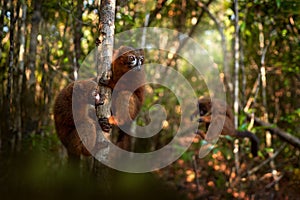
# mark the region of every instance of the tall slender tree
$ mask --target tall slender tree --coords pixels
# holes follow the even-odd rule
[[[25,67],[23,73],[26,74],[26,79],[22,79],[25,81],[23,84],[24,85],[22,93],[23,97],[22,96],[22,101],[24,104],[24,111],[25,111],[23,116],[25,121],[24,122],[25,128],[24,126],[25,131],[31,132],[36,128],[38,120],[37,112],[32,111],[37,111],[37,107],[35,99],[36,89],[36,66],[37,50],[38,42],[39,26],[41,19],[41,15],[42,1],[34,0],[33,3],[33,13],[31,19],[31,25],[30,40],[28,56],[28,66]]]
[[[82,33],[82,23],[83,5],[83,0],[81,0],[77,1],[75,16],[74,23],[74,46],[75,50],[74,63],[74,70],[73,72],[74,76],[74,80],[77,80],[78,78],[78,72],[80,65],[79,60],[80,62],[81,52],[81,39],[83,34]]]
[[[115,0],[102,0],[100,7],[99,35],[97,45],[98,43],[97,56],[97,72],[98,90],[100,93],[100,97],[105,98],[104,104],[96,106],[96,112],[98,118],[108,118],[111,114],[111,96],[112,92],[111,88],[103,86],[100,80],[105,81],[109,81],[112,75],[111,68],[114,39],[114,29],[116,2]],[[99,151],[96,156],[97,159],[101,159],[103,161],[107,161],[110,151],[108,144],[103,134],[109,135],[103,131],[97,133],[97,142],[101,144],[102,148]],[[107,167],[102,164],[98,162],[94,162],[94,171],[97,176],[102,180],[106,180],[108,176],[111,176],[110,171]],[[110,189],[110,185],[107,185],[109,191]]]
[[[234,121],[235,129],[239,128],[238,127],[238,121],[239,103],[239,64],[240,58],[239,49],[240,51],[239,44],[239,18],[239,11],[238,0],[234,0],[234,14],[235,18],[234,25],[235,29],[234,36]],[[239,150],[239,146],[238,139],[235,139],[234,145],[235,161],[236,169],[238,172],[239,168],[239,153],[238,155]]]

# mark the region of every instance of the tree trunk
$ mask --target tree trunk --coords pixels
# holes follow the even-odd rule
[[[81,52],[81,47],[82,29],[82,22],[83,4],[83,0],[79,0],[78,2],[77,0],[77,5],[74,22],[74,46],[75,50],[74,63],[74,72],[73,70],[74,76],[74,80],[77,80],[78,78],[78,71],[80,67],[79,60],[80,60]]]
[[[37,37],[39,33],[39,26],[41,18],[41,12],[40,12],[42,5],[42,1],[36,0],[32,3],[34,4],[34,9],[31,21],[30,45],[29,50],[28,59],[29,57],[28,63],[28,67],[25,68],[26,79],[22,79],[26,81],[24,82],[23,83],[24,87],[22,88],[24,89],[22,93],[22,100],[24,107],[24,117],[23,115],[24,123],[24,127],[25,131],[30,132],[34,131],[36,128],[38,123],[38,119],[37,112],[32,112],[37,110],[36,109],[36,104],[35,100],[36,88],[36,78],[35,76],[36,64],[37,44],[38,46]]]
[[[40,9],[41,11],[42,2],[38,0],[36,0],[32,3],[34,3],[34,10],[33,15],[31,21],[32,26],[31,29],[30,39],[29,58],[29,82],[29,86],[35,88],[36,80],[35,74],[36,64],[36,54],[38,42],[37,44],[37,38],[39,31],[39,25],[41,18],[41,14]],[[34,92],[34,91],[35,90],[31,91]]]
[[[100,19],[99,30],[100,34],[99,38],[100,45],[98,46],[97,67],[97,79],[99,87],[100,96],[105,98],[104,104],[97,107],[97,114],[98,118],[109,118],[111,114],[111,90],[109,87],[105,87],[101,85],[100,80],[105,82],[110,80],[111,72],[111,67],[112,57],[114,38],[114,32],[115,10],[115,1],[106,0],[101,1],[100,14]],[[101,158],[105,159],[106,156],[100,155]],[[102,137],[102,135],[100,132],[99,136]],[[102,140],[98,142],[103,142]]]
[[[10,17],[9,39],[10,44],[9,51],[9,57],[8,74],[7,85],[6,96],[6,100],[9,107],[7,108],[9,109],[7,114],[8,123],[8,127],[10,131],[12,129],[11,112],[12,93],[13,76],[14,60],[14,36],[15,24],[16,20],[14,14],[15,14],[14,10],[14,6],[13,1],[9,1],[10,9],[9,9],[11,14]]]
[[[4,25],[4,15],[6,8],[7,2],[4,1],[6,0],[1,0],[0,3],[1,7],[0,20],[0,41],[4,38],[5,34],[3,29]],[[5,100],[5,91],[4,84],[1,84],[0,93],[0,120],[3,121],[4,121],[5,117],[4,108],[5,108],[4,104]],[[0,126],[0,152],[2,149],[2,141],[3,133],[5,132],[7,123],[1,123]],[[2,54],[3,50],[3,47],[2,42],[0,42],[0,57],[1,59],[3,58]],[[3,75],[0,76],[2,83],[4,79]],[[1,69],[1,74],[5,74],[2,72],[6,69]]]
[[[51,67],[49,67],[51,64],[49,53],[50,52],[49,47],[49,43],[46,38],[47,37],[43,37],[41,46],[43,46],[42,51],[41,49],[40,63],[41,61],[40,66],[42,73],[41,87],[42,89],[43,95],[40,96],[40,100],[39,107],[40,107],[39,112],[40,119],[38,132],[44,133],[43,127],[49,126],[48,125],[51,120],[49,117],[49,113],[48,112],[51,106],[52,98],[53,94],[52,93],[52,84],[54,79],[53,75],[53,71]],[[43,23],[42,24],[43,30],[47,30],[47,24]]]
[[[15,122],[15,127],[16,133],[18,137],[18,143],[20,144],[21,139],[22,135],[22,108],[21,104],[22,104],[21,100],[21,96],[22,84],[24,67],[25,49],[25,43],[26,25],[26,21],[27,7],[26,3],[23,2],[20,10],[21,18],[19,34],[19,46],[20,44],[18,62],[19,64],[17,69],[15,73],[15,82],[14,86],[15,90],[15,116],[14,114]]]
[[[1,0],[0,3],[1,10],[0,17],[0,42],[1,40],[0,45],[0,58],[2,58],[2,53],[3,49],[2,40],[4,37],[4,33],[3,29],[4,25],[4,15],[6,8],[7,2],[4,1],[6,0]]]
[[[12,101],[13,97],[12,90],[13,79],[14,65],[14,50],[15,42],[14,38],[15,30],[15,25],[16,21],[15,14],[15,10],[13,1],[9,1],[10,11],[11,14],[10,17],[9,40],[10,41],[9,56],[8,73],[7,86],[5,102],[4,113],[6,113],[5,117],[6,117],[5,121],[7,122],[6,133],[3,134],[7,135],[5,137],[5,143],[12,144],[11,148],[13,149],[14,147],[14,143],[12,140],[14,136],[13,133],[13,124]]]
[[[115,0],[102,0],[100,7],[100,15],[99,32],[100,34],[98,39],[99,43],[97,55],[97,77],[98,85],[100,96],[105,98],[103,105],[96,106],[96,112],[98,118],[109,118],[111,114],[111,88],[101,85],[100,80],[105,82],[110,80],[111,76],[111,68],[113,48],[114,38],[114,32],[115,10]],[[101,144],[101,149],[97,152],[96,157],[99,160],[105,162],[108,158],[110,152],[107,140],[103,136],[103,134],[110,134],[99,131],[97,134],[97,142]],[[94,164],[94,171],[96,176],[101,180],[109,180],[111,175],[111,169],[99,162],[95,161]],[[110,190],[111,184],[107,182],[107,189]]]
[[[234,121],[235,129],[239,128],[238,127],[238,121],[239,103],[239,64],[240,56],[239,52],[240,48],[239,47],[239,15],[238,4],[238,0],[234,0],[234,5],[235,21],[234,25],[235,29],[234,38]],[[234,145],[235,165],[237,173],[239,170],[239,164],[240,166],[239,159],[239,140],[235,138]]]

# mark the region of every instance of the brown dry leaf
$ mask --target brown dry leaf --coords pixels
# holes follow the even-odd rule
[[[206,184],[210,187],[214,187],[215,185],[213,181],[210,181]]]

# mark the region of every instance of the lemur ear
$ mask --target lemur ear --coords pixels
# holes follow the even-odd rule
[[[144,49],[138,49],[139,53],[142,55],[144,55]]]

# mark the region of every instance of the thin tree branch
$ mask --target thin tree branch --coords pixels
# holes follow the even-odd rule
[[[227,50],[226,37],[224,32],[224,28],[220,22],[218,20],[210,11],[206,5],[200,2],[199,1],[199,6],[203,9],[214,22],[215,23],[219,33],[221,37],[222,50],[223,54],[223,63],[224,77],[224,81],[226,88],[226,90],[230,92],[231,95],[233,87],[231,86],[232,84],[229,77],[229,66],[227,60]],[[199,22],[198,20],[197,23]],[[231,97],[232,99],[232,96]]]
[[[279,154],[286,146],[286,144],[281,145],[280,147],[272,156],[265,160],[257,166],[248,171],[247,174],[249,176],[256,172],[261,168],[272,160],[274,160]]]
[[[148,20],[147,26],[150,26],[151,24],[154,20],[157,14],[161,12],[161,11],[165,5],[167,1],[168,0],[157,0],[156,8],[152,11],[152,14],[151,12]]]
[[[255,117],[254,120],[255,120],[255,124],[265,127],[268,130],[273,134],[277,135],[278,137],[292,145],[297,148],[300,149],[300,139],[285,131],[277,127],[273,124],[268,123]],[[249,113],[246,113],[247,116],[250,120],[251,116]]]
[[[192,37],[197,27],[197,26],[200,22],[204,14],[203,10],[201,10],[201,12],[198,17],[197,20],[196,24],[193,26],[187,35],[189,36],[187,37],[186,37],[181,41],[172,57],[167,60],[167,66],[168,66],[175,60],[176,60],[178,52],[183,48],[190,37]],[[213,1],[214,0],[209,0],[208,2],[203,5],[206,7],[208,7]]]
[[[74,11],[76,7],[71,8],[73,9],[68,9],[64,7],[61,3],[62,2],[58,2],[59,7],[64,11],[69,14],[71,14],[72,18],[78,23],[82,23],[80,24],[90,27],[98,27],[92,23],[85,22],[83,21],[74,14]]]
[[[269,189],[275,185],[276,188],[276,186],[281,179],[282,179],[284,175],[280,175],[282,176],[277,176],[275,180],[264,187],[267,189]]]

